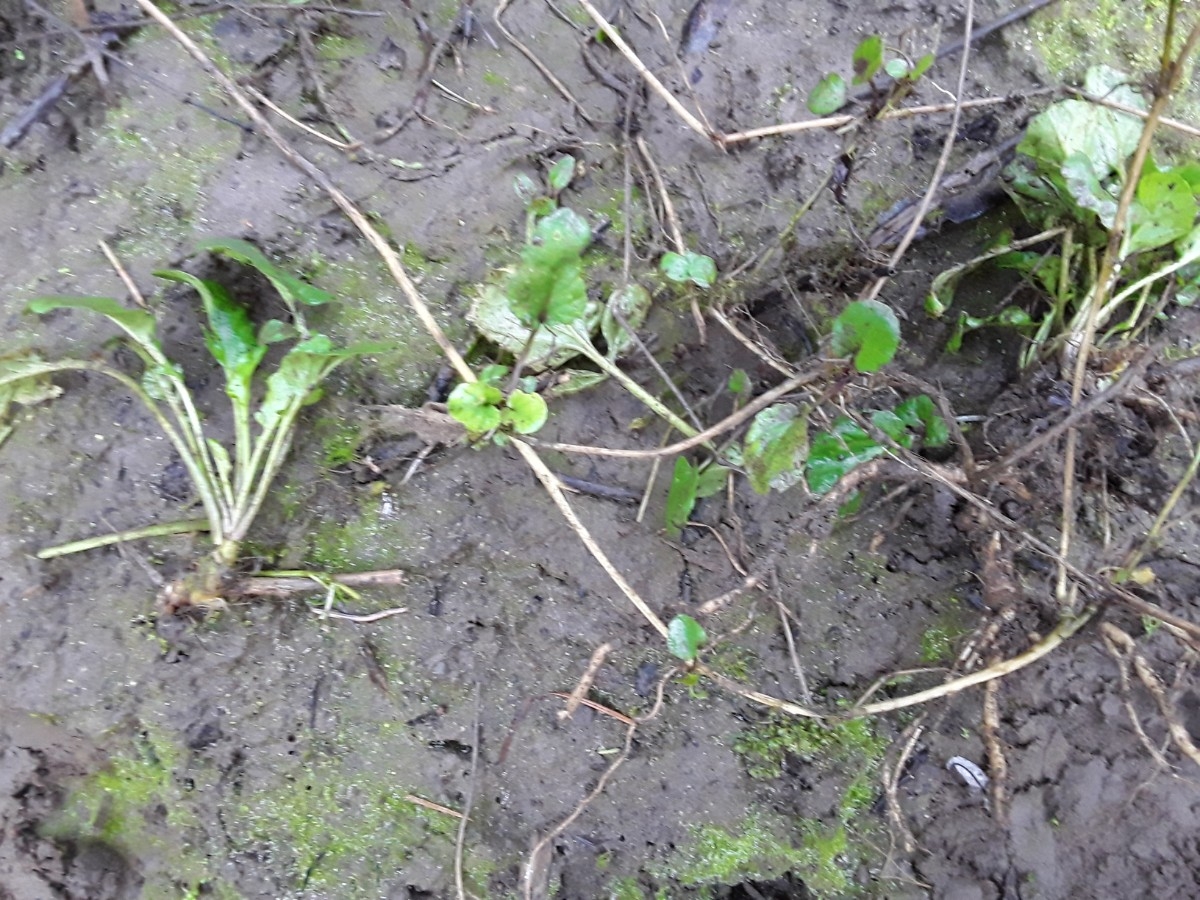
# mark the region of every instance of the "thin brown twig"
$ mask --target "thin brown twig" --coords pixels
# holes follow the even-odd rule
[[[673,456],[709,442],[716,437],[739,426],[758,412],[789,393],[823,378],[828,374],[829,364],[822,362],[819,368],[811,369],[798,373],[774,388],[757,397],[746,405],[714,425],[692,437],[657,450],[633,450],[530,440],[531,445],[544,449],[595,456],[635,459],[652,459]]]
[[[688,126],[701,135],[712,140],[720,140],[698,118],[685,108],[682,104],[645,65],[624,40],[619,33],[596,9],[589,0],[577,0],[613,44],[646,82]],[[505,6],[510,0],[501,0]]]
[[[480,723],[481,691],[480,683],[476,680],[475,693],[471,762],[468,786],[462,814],[456,835],[454,861],[455,884],[458,900],[466,900],[463,867],[463,860],[466,830],[468,825],[477,787],[478,759],[479,760],[481,737]]]
[[[573,811],[549,832],[537,841],[532,849],[522,872],[522,887],[524,900],[532,900],[539,874],[545,869],[540,863],[545,859],[545,852],[551,842],[581,816],[585,810],[604,790],[608,782],[632,752],[633,739],[638,727],[657,717],[663,706],[665,687],[670,678],[674,677],[676,669],[672,668],[661,677],[657,686],[655,703],[647,714],[638,718],[629,724],[626,731],[624,745],[621,752],[601,775],[595,786],[580,802]]]
[[[570,719],[583,701],[606,657],[613,650],[613,644],[608,641],[599,646],[593,651],[586,668],[576,686],[567,697],[567,702],[564,708],[557,713],[558,719],[563,720]]]
[[[248,85],[244,87],[248,94],[283,119],[304,132],[342,151],[358,150],[362,147],[361,142],[350,143],[336,139],[300,121],[255,88]]]
[[[1007,792],[1007,762],[999,734],[1000,721],[999,698],[1000,680],[992,680],[985,686],[981,720],[982,730],[988,761],[990,794],[993,814],[1001,826],[1007,826],[1008,819]],[[992,664],[999,662],[998,657],[993,657]]]
[[[378,253],[428,334],[432,337],[447,360],[464,381],[473,382],[478,378],[446,336],[408,276],[399,257],[379,232],[344,193],[339,189],[323,171],[293,148],[260,112],[241,89],[167,16],[150,0],[137,0],[138,5],[170,34],[193,58],[210,77],[217,81],[254,123],[256,128],[271,141],[290,162],[317,183],[359,230]]]
[[[414,804],[438,813],[460,819],[464,817],[462,813],[440,804],[423,798],[411,793],[405,795],[404,799]]]
[[[970,38],[974,19],[974,0],[966,0],[964,20],[964,43],[955,95],[955,103],[947,135],[941,152],[928,186],[906,231],[889,260],[889,268],[895,269],[914,240],[932,204],[949,161],[957,136],[966,86],[966,77],[971,56]],[[884,285],[890,280],[890,276],[880,276],[864,294],[865,299],[876,299]]]
[[[1155,87],[1155,96],[1143,126],[1139,142],[1127,167],[1112,224],[1108,226],[1108,237],[1100,267],[1088,297],[1086,319],[1082,330],[1067,346],[1075,352],[1072,380],[1071,402],[1074,406],[1082,400],[1088,361],[1092,352],[1101,309],[1110,295],[1122,268],[1126,226],[1139,181],[1149,155],[1152,139],[1183,74],[1183,67],[1200,39],[1200,23],[1196,23],[1186,39],[1174,61],[1168,65],[1171,48],[1164,46],[1163,67]],[[1075,472],[1078,435],[1076,429],[1068,429],[1063,466],[1062,512],[1060,532],[1060,557],[1069,559],[1075,515]],[[1060,565],[1057,584],[1057,596],[1063,608],[1069,611],[1074,596],[1067,591],[1067,571]]]
[[[143,295],[124,266],[106,242],[102,239],[97,243],[118,276],[125,286],[133,300],[142,308],[147,308],[147,303]]]
[[[493,19],[497,27],[514,48],[520,52],[556,90],[565,99],[572,104],[579,116],[590,125],[595,125],[594,121],[588,114],[586,110],[573,94],[533,52],[510,32],[502,21],[502,16],[513,0],[500,0],[493,14]]]
[[[532,470],[577,536],[621,591],[663,638],[667,638],[668,630],[666,625],[633,588],[600,547],[574,511],[566,497],[557,478],[531,446],[523,441],[515,439],[511,442]]]

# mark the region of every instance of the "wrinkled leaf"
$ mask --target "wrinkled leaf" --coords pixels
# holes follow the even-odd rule
[[[376,342],[358,343],[342,349],[335,348],[327,336],[315,333],[290,349],[267,380],[266,394],[253,417],[264,430],[272,430],[281,416],[294,406],[301,406],[313,401],[320,395],[315,392],[321,381],[343,362],[349,359],[381,352],[387,349],[387,344]]]
[[[813,88],[807,99],[807,107],[814,115],[823,117],[835,113],[845,105],[848,91],[847,85],[844,78],[840,74],[834,73],[828,73]]]
[[[747,432],[742,451],[742,462],[752,487],[758,493],[765,494],[772,488],[778,491],[786,490],[801,479],[808,448],[808,419],[795,405],[785,403],[774,405],[758,413]]]
[[[873,300],[851,302],[833,322],[832,337],[833,353],[839,357],[853,354],[855,368],[862,373],[875,372],[890,362],[899,346],[900,339],[899,322],[894,312],[883,303]]]
[[[698,474],[696,489],[696,497],[700,499],[716,495],[726,488],[728,475],[732,470],[727,467],[716,465],[710,465]]]
[[[607,380],[609,376],[603,372],[590,370],[576,369],[564,369],[556,373],[554,384],[544,391],[544,395],[551,398],[568,396],[591,388]]]
[[[667,640],[669,652],[676,657],[688,663],[694,661],[698,653],[699,648],[707,642],[707,634],[701,625],[693,618],[687,615],[677,615],[668,623],[668,635]]]
[[[296,304],[314,306],[329,303],[334,299],[331,294],[312,285],[276,265],[257,247],[245,240],[227,238],[203,241],[198,245],[199,249],[227,257],[253,267],[269,279],[289,307],[294,309]]]
[[[689,251],[683,254],[672,252],[665,253],[660,262],[660,269],[670,280],[680,283],[691,282],[702,288],[709,288],[715,281],[717,273],[715,262],[708,256]]]
[[[651,298],[648,292],[638,284],[630,283],[612,293],[604,309],[601,318],[600,329],[608,347],[608,357],[613,360],[625,353],[633,344],[633,337],[618,321],[613,312],[619,313],[631,329],[636,331],[644,322],[651,306]]]
[[[298,331],[292,324],[276,319],[270,319],[260,327],[258,334],[258,341],[263,344],[277,343],[298,337]]]
[[[561,208],[539,221],[534,231],[534,237],[542,246],[563,258],[579,257],[592,241],[591,227],[586,220],[569,208]]]
[[[515,390],[506,400],[506,409],[502,416],[504,423],[511,426],[512,430],[520,434],[532,434],[541,429],[548,419],[548,409],[544,399],[538,394]]]
[[[154,273],[157,277],[187,284],[195,289],[201,297],[208,321],[206,343],[210,353],[222,368],[226,382],[226,392],[236,407],[247,411],[251,401],[251,389],[253,376],[267,349],[265,344],[259,343],[246,309],[233,300],[221,285],[178,270],[159,270]]]
[[[468,383],[464,382],[456,386],[447,399],[447,409],[450,415],[464,426],[472,434],[483,434],[494,430],[500,426],[501,416],[499,405],[503,400],[503,394],[498,388],[478,382]]]
[[[529,204],[539,195],[540,190],[536,182],[527,173],[519,173],[514,179],[514,190],[517,195],[524,203]]]
[[[915,430],[919,429],[924,433],[923,445],[927,447],[941,447],[949,440],[948,426],[938,411],[934,402],[928,395],[921,394],[902,402],[896,409],[896,413],[907,425]]]
[[[677,458],[666,502],[665,513],[666,526],[669,533],[674,536],[686,525],[694,508],[697,498],[698,473],[696,468],[683,456]]]
[[[505,289],[493,284],[482,287],[467,317],[481,335],[502,349],[515,355],[521,353],[528,343],[532,329],[521,322],[513,311]],[[539,372],[549,368],[556,368],[578,355],[579,351],[567,345],[547,328],[538,328],[531,344],[524,365],[530,372]],[[590,334],[600,317],[600,305],[588,301],[582,321]]]
[[[847,417],[841,417],[833,423],[831,430],[820,432],[813,437],[809,449],[806,477],[809,490],[818,495],[828,493],[843,476],[858,466],[883,454],[886,450],[863,429]]]
[[[1190,232],[1197,217],[1197,202],[1191,185],[1183,172],[1176,170],[1145,172],[1137,185],[1136,198],[1131,210],[1131,221],[1126,253],[1134,253],[1163,246],[1177,240]]]
[[[743,397],[750,391],[750,384],[749,377],[745,370],[739,368],[734,370],[730,375],[727,385],[729,392],[738,397]]]

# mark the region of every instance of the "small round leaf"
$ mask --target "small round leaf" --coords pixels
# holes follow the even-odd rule
[[[843,77],[836,73],[828,73],[814,87],[808,96],[807,105],[810,111],[816,116],[825,116],[833,114],[845,104],[847,95],[847,86]]]
[[[868,373],[877,371],[892,360],[899,346],[900,338],[899,322],[895,314],[887,305],[875,300],[853,301],[833,322],[832,337],[833,353],[838,356],[854,355],[854,366],[859,372]]]
[[[693,618],[687,615],[677,615],[669,623],[667,640],[669,652],[676,657],[689,663],[695,660],[699,649],[707,640],[707,634],[701,625]]]

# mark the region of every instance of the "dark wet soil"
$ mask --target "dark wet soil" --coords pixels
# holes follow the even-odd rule
[[[166,538],[42,562],[33,554],[58,541],[196,515],[178,460],[137,403],[97,376],[65,376],[54,404],[17,411],[15,432],[0,446],[0,781],[0,899],[455,897],[456,812],[471,807],[462,850],[466,895],[525,896],[520,872],[533,847],[575,808],[624,748],[626,726],[605,712],[645,715],[675,661],[574,535],[515,452],[501,448],[429,447],[413,434],[372,428],[373,405],[422,403],[443,362],[370,249],[323,195],[261,138],[159,29],[120,30],[105,90],[83,70],[58,104],[0,159],[0,355],[25,348],[136,365],[108,328],[75,313],[36,318],[22,312],[32,295],[125,293],[96,246],[105,239],[149,294],[153,268],[182,264],[222,279],[265,320],[273,301],[192,249],[204,237],[247,237],[340,298],[312,321],[340,342],[383,338],[398,347],[340,371],[304,418],[293,454],[252,536],[248,568],[403,569],[404,584],[368,591],[357,613],[402,606],[407,612],[369,624],[322,619],[302,600],[244,603],[204,622],[159,620],[155,592],[206,550],[201,538]],[[512,181],[570,152],[582,169],[563,201],[612,226],[600,236],[598,271],[619,269],[624,227],[633,231],[636,273],[652,286],[654,261],[669,247],[649,174],[635,162],[632,214],[624,211],[626,134],[641,137],[662,172],[690,245],[736,276],[715,292],[742,327],[798,365],[815,353],[815,329],[881,265],[860,242],[886,208],[920,193],[937,157],[946,119],[900,120],[851,136],[816,130],[721,150],[684,127],[604,43],[578,49],[590,21],[577,8],[523,0],[502,21],[571,91],[576,109],[510,44],[484,7],[361,5],[372,17],[273,7],[178,7],[188,30],[219,63],[305,123],[364,142],[351,153],[287,132],[395,241],[440,323],[464,350],[473,340],[465,318],[476,285],[517,255],[525,217]],[[668,677],[658,715],[637,728],[628,758],[584,812],[546,845],[529,895],[568,898],[710,897],[1081,898],[1200,896],[1200,800],[1194,764],[1175,750],[1153,696],[1122,674],[1095,621],[1052,654],[1000,682],[996,739],[1008,766],[1000,808],[945,767],[961,756],[1002,777],[987,755],[980,688],[929,705],[897,790],[902,824],[889,817],[881,786],[921,710],[878,716],[860,731],[811,731],[707,680]],[[919,670],[879,694],[893,697],[938,684],[962,648],[987,636],[984,658],[1017,656],[1056,626],[1055,569],[1022,535],[1057,544],[1062,443],[1052,442],[1011,470],[972,486],[1016,525],[1002,534],[951,491],[887,468],[863,482],[863,508],[847,518],[799,488],[761,498],[746,489],[702,501],[681,537],[664,535],[665,469],[653,485],[647,513],[620,499],[571,495],[585,526],[660,616],[695,614],[716,639],[704,659],[753,689],[837,711],[892,671]],[[872,30],[913,51],[962,27],[956,4],[753,1],[691,11],[683,4],[622,4],[621,28],[649,66],[723,132],[807,117],[804,97],[821,72],[848,71],[853,46]],[[882,296],[907,318],[895,372],[932,384],[970,425],[967,437],[981,466],[1016,450],[1066,416],[1056,366],[1020,373],[1015,338],[984,330],[947,355],[948,325],[926,320],[920,304],[931,275],[974,254],[1008,223],[1004,211],[924,239]],[[1197,414],[1194,378],[1160,365],[1081,425],[1075,565],[1092,574],[1116,565],[1136,545],[1185,469]],[[729,413],[729,373],[744,368],[760,393],[780,377],[712,324],[702,344],[684,300],[661,285],[646,332],[657,355],[709,422]],[[61,21],[0,1],[0,129],[83,52]],[[545,440],[646,449],[663,440],[628,393],[607,385],[555,403]],[[1195,490],[1187,490],[1137,592],[1191,623],[1200,620]],[[1097,617],[1126,631],[1166,684],[1184,729],[1200,740],[1193,643],[1115,603]],[[183,364],[215,435],[229,436],[221,381],[203,352],[197,315],[184,291],[156,299],[168,353]],[[1049,79],[1023,24],[985,40],[971,62],[970,95],[1026,94]],[[546,453],[556,473],[640,494],[651,475],[645,462]],[[1017,100],[968,117],[956,163],[1011,135],[1034,107]],[[839,400],[865,410],[913,390],[889,375],[842,384]],[[851,178],[795,225],[793,218],[851,142],[858,151]],[[597,646],[614,644],[588,695],[599,706],[557,716]],[[1014,285],[992,276],[963,289],[980,312],[1002,304]],[[1153,339],[1187,351],[1200,322],[1179,314]],[[940,103],[957,70],[944,62],[916,99]],[[748,572],[762,581],[707,615],[705,603],[743,586]],[[442,90],[418,88],[431,44]],[[633,358],[628,371],[653,386],[652,368]],[[133,10],[101,0],[96,11],[128,19]],[[975,13],[983,21],[1008,10],[989,1]]]

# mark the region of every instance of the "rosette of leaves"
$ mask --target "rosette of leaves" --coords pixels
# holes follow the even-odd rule
[[[206,319],[205,345],[222,372],[233,416],[234,437],[231,448],[205,433],[202,418],[179,365],[167,357],[159,340],[155,315],[146,309],[129,309],[113,298],[50,296],[33,299],[27,308],[38,315],[57,310],[80,310],[103,316],[118,327],[143,364],[139,378],[99,361],[74,359],[44,360],[32,357],[0,369],[0,390],[21,384],[44,390],[45,379],[58,372],[84,370],[97,372],[118,381],[147,408],[179,455],[198,495],[215,549],[215,558],[220,567],[231,566],[291,446],[300,410],[320,397],[320,384],[336,368],[349,359],[383,349],[385,345],[373,343],[338,349],[326,335],[310,331],[304,321],[302,308],[330,302],[332,296],[281,269],[245,240],[209,241],[202,248],[254,267],[273,284],[290,313],[289,321],[271,320],[256,328],[247,311],[218,283],[176,269],[155,272],[158,277],[192,287],[200,298]],[[265,379],[259,368],[271,342],[295,341]],[[58,555],[125,539],[127,535],[94,538],[42,552],[43,556]],[[167,533],[170,527],[156,526],[146,533]]]

